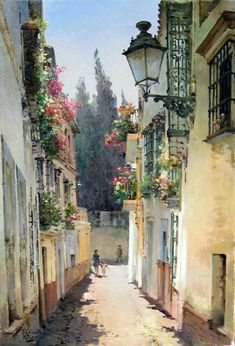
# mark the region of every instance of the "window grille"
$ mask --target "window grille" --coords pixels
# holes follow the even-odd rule
[[[151,174],[153,171],[154,151],[154,132],[152,131],[147,132],[144,137],[145,161],[145,173],[147,174]]]
[[[231,127],[231,101],[235,101],[232,97],[232,75],[234,75],[234,71],[232,69],[233,64],[232,61],[233,59],[234,41],[228,41],[217,54],[209,64],[209,134],[212,134],[216,132],[225,128]]]
[[[171,3],[167,5],[167,43],[168,51],[167,55],[168,67],[168,73],[167,77],[168,81],[168,94],[170,95],[184,97],[188,96],[190,92],[190,84],[191,80],[190,69],[191,69],[190,62],[191,52],[190,43],[192,15],[192,6],[190,2],[182,4],[177,3],[173,4]],[[188,126],[187,125],[187,119],[179,117],[177,113],[173,111],[169,111],[169,126],[168,135],[171,137],[183,137],[187,135]]]
[[[161,167],[158,163],[157,160],[160,158],[161,154],[161,149],[163,133],[163,130],[161,126],[157,126],[156,131],[156,162],[157,162],[156,167],[156,174],[159,175],[161,174]]]

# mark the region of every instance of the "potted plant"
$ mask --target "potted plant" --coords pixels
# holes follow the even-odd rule
[[[121,105],[118,110],[118,112],[121,116],[126,117],[130,116],[130,115],[135,113],[135,106],[132,105],[132,103],[128,103],[125,105]]]
[[[119,167],[118,170],[119,176],[114,178],[113,180],[114,194],[116,198],[116,203],[118,204],[122,204],[125,199],[130,199],[132,200],[136,198],[137,192],[137,184],[135,171],[131,170],[128,166],[123,168]]]
[[[51,227],[52,226],[57,226],[61,223],[62,219],[62,213],[61,209],[57,204],[56,199],[54,193],[48,192],[43,192],[40,197],[39,209],[40,217],[40,223],[42,227],[42,228],[47,229]]]
[[[172,204],[173,202],[178,205],[179,199],[179,182],[167,178],[163,178],[161,179],[160,180],[160,199],[164,201],[168,204]]]
[[[65,219],[64,219],[66,226],[66,228],[73,229],[75,228],[75,223],[78,219],[79,221],[79,212],[78,208],[72,204],[74,203],[68,202],[65,209]]]
[[[214,132],[218,131],[228,126],[228,121],[224,113],[222,113],[215,119],[217,120],[213,122],[213,126]]]
[[[175,167],[179,166],[180,162],[180,158],[178,156],[174,155],[170,155],[168,152],[164,151],[164,147],[162,147],[161,150],[161,154],[157,161],[157,168],[164,171],[168,171],[171,167]]]
[[[150,175],[145,175],[141,181],[139,182],[138,187],[140,191],[141,192],[143,197],[145,197],[149,196],[152,191],[152,176]]]

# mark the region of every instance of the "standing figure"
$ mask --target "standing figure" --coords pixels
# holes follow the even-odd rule
[[[106,273],[106,269],[108,269],[108,266],[105,259],[102,259],[101,262],[101,268],[103,277],[107,276],[105,275]]]
[[[122,263],[122,249],[121,245],[119,245],[116,252],[117,259],[116,262],[117,263],[119,262],[119,258],[121,263]]]
[[[92,263],[94,267],[95,271],[95,276],[98,276],[99,268],[99,267],[101,263],[100,255],[98,254],[98,250],[95,250],[92,257]]]

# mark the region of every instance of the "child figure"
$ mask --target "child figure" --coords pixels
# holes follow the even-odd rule
[[[101,264],[101,268],[103,277],[107,276],[105,275],[106,271],[107,268],[108,270],[108,266],[105,259],[102,259]]]

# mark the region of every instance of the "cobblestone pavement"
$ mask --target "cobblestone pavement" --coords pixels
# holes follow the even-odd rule
[[[62,302],[56,312],[53,314],[52,319],[38,341],[36,346],[49,346],[66,345],[70,346],[81,345],[131,346],[142,346],[161,345],[165,346],[178,345],[182,345],[177,335],[177,325],[174,320],[168,318],[147,302],[136,287],[132,284],[128,284],[127,267],[123,265],[121,266],[109,266],[107,273],[107,277],[94,277],[93,274],[88,278],[84,279],[78,286],[76,286]]]

